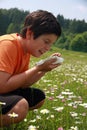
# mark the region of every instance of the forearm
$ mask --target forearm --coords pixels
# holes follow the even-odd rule
[[[28,85],[28,87],[35,83],[36,82],[42,78],[40,77],[43,77],[44,76],[46,72],[45,72],[39,71],[41,72],[36,73],[28,79],[26,79],[26,82],[23,86],[23,88],[26,88]],[[27,76],[25,77],[28,78]],[[26,74],[27,75],[27,71]]]
[[[33,84],[39,80],[46,72],[50,71],[58,66],[59,65],[53,64],[52,64],[54,60],[52,58],[51,60],[46,62],[41,65],[37,65],[34,67],[22,73],[15,75],[13,75],[13,76],[5,72],[1,72],[0,75],[0,76],[2,80],[0,82],[0,93],[5,93],[16,90],[16,89],[21,88],[32,85]],[[2,78],[3,77],[5,78]]]
[[[37,67],[36,66],[22,73],[12,76],[10,76],[8,80],[4,83],[2,85],[3,87],[1,89],[1,93],[6,93],[14,90],[20,88],[24,86],[30,86],[31,85],[40,79],[45,73],[46,72],[39,71]]]

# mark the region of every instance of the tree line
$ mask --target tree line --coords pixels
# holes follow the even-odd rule
[[[62,34],[58,41],[55,44],[55,46],[63,49],[78,51],[87,52],[87,22],[84,21],[86,20],[80,20],[72,19],[74,20],[69,19],[65,19],[63,15],[58,14],[57,16],[57,20],[58,20],[62,28]],[[0,9],[0,35],[11,33],[15,33],[16,32],[20,33],[21,30],[23,26],[24,20],[26,16],[26,15],[30,13],[29,11],[20,10],[16,8],[13,8],[9,9]]]

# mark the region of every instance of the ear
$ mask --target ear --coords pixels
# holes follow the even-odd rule
[[[34,33],[28,28],[26,32],[26,39],[29,40],[30,39],[32,34]]]

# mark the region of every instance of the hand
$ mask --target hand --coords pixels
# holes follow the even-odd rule
[[[52,56],[56,56],[60,57],[61,55],[61,53],[55,53],[53,54],[52,55]]]
[[[55,59],[50,59],[46,61],[42,64],[38,65],[37,64],[37,69],[38,67],[39,71],[47,72],[50,71],[54,69],[60,65],[62,65],[58,63],[56,64],[52,64],[57,60]]]

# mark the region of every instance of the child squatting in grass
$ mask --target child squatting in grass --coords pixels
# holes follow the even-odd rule
[[[29,110],[37,109],[41,107],[43,104],[45,100],[45,95],[43,91],[39,89],[32,87],[30,87],[48,72],[54,69],[60,65],[61,64],[54,64],[52,63],[56,60],[55,59],[51,59],[47,61],[40,65],[36,65],[31,68],[29,68],[30,60],[31,55],[37,58],[41,56],[45,53],[50,50],[50,48],[60,36],[61,34],[61,28],[59,23],[53,14],[47,11],[42,10],[38,10],[28,14],[25,19],[24,26],[19,35],[18,33],[8,34],[0,36],[0,102],[4,102],[5,104],[6,105],[1,105],[2,113],[0,116],[0,122],[2,122],[2,124],[0,124],[0,126],[8,126],[12,124],[12,121],[8,115],[12,113],[15,113],[19,115],[14,119],[14,123],[18,123],[23,120],[26,116]],[[60,56],[60,53],[56,53],[55,55]]]

